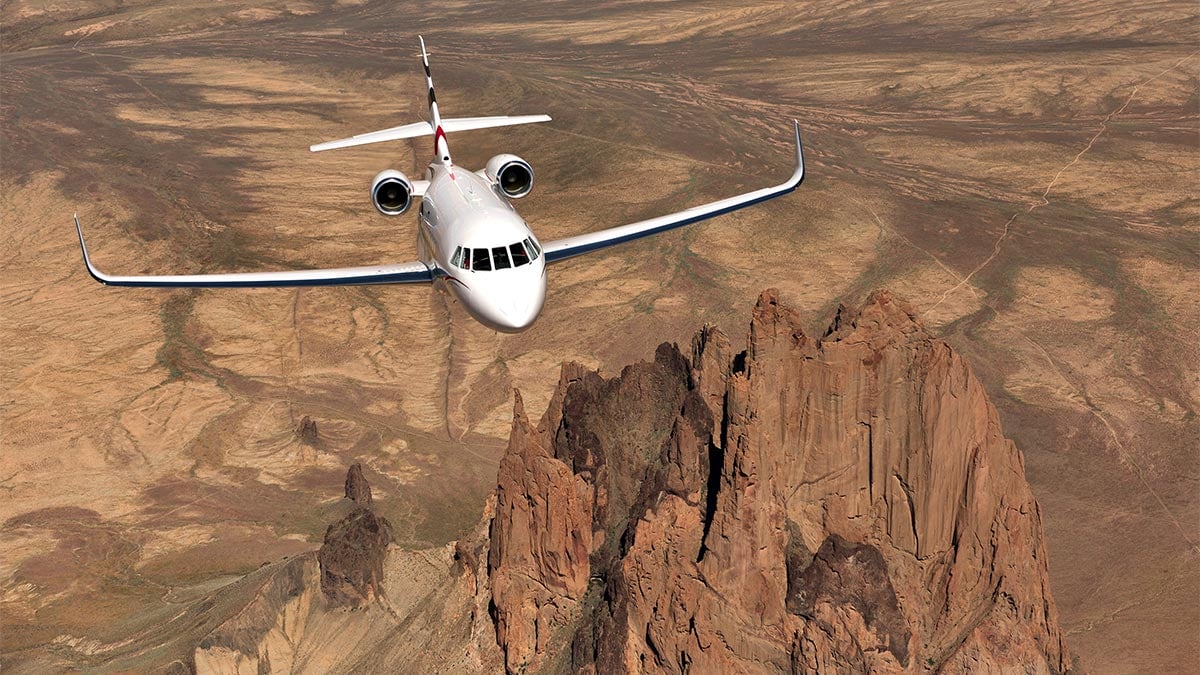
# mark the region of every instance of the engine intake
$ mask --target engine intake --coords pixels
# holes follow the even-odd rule
[[[411,182],[403,172],[390,169],[381,172],[375,176],[371,189],[371,200],[379,212],[388,216],[397,216],[406,212],[411,205],[413,192],[413,187]]]
[[[488,177],[500,190],[504,195],[510,198],[520,198],[529,194],[532,189],[534,181],[534,175],[531,166],[520,157],[510,154],[502,154],[493,157],[488,161],[485,171]]]

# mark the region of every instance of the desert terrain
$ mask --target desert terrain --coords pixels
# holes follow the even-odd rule
[[[1200,200],[1200,12],[1193,3],[1019,3],[1000,9],[980,3],[595,3],[584,5],[441,2],[67,3],[15,0],[0,7],[0,372],[4,376],[0,461],[0,664],[17,672],[49,654],[97,664],[127,636],[156,628],[188,604],[286,555],[315,550],[334,511],[346,466],[360,460],[399,547],[441,548],[473,527],[495,482],[518,387],[529,411],[545,410],[566,359],[612,373],[668,341],[686,342],[704,322],[723,326],[740,350],[746,309],[763,288],[774,285],[811,326],[828,324],[837,307],[885,286],[914,303],[926,325],[968,359],[1018,446],[1045,524],[1049,571],[1067,646],[1088,672],[1181,672],[1200,662],[1200,353]],[[368,180],[383,167],[421,174],[428,139],[310,155],[309,144],[423,119],[425,100],[415,38],[425,34],[444,116],[550,113],[553,123],[451,136],[456,163],[474,168],[503,151],[530,161],[539,184],[517,207],[543,241],[632,221],[781,181],[791,169],[790,119],[802,124],[809,174],[798,192],[750,210],[551,267],[545,313],[527,333],[502,336],[478,325],[447,295],[424,286],[287,290],[171,291],[102,288],[85,273],[69,217],[78,210],[95,263],[110,273],[216,272],[342,266],[414,259],[414,216],[385,219],[367,201]]]

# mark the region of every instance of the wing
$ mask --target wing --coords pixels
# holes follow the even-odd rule
[[[433,276],[429,268],[419,262],[401,264],[299,271],[157,276],[119,276],[106,274],[98,270],[90,260],[76,213],[75,222],[85,265],[90,275],[102,284],[117,286],[146,287],[283,287],[417,283],[432,281]]]
[[[804,162],[798,122],[795,122],[795,134],[797,167],[789,179],[781,184],[687,209],[683,211],[630,224],[549,242],[543,245],[546,262],[550,263],[649,236],[737,210],[792,192],[799,186],[804,177]]]

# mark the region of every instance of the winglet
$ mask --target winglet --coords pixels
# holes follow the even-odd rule
[[[77,212],[74,215],[74,220],[78,236],[84,262],[89,275],[102,284],[108,284],[107,277],[92,265],[84,239]]]
[[[798,186],[803,180],[805,173],[804,156],[798,120],[794,120],[797,166],[789,182],[793,188]]]

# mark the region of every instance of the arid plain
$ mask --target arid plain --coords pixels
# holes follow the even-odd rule
[[[0,363],[5,394],[0,459],[0,664],[17,670],[51,652],[78,663],[100,662],[119,640],[175,615],[186,602],[284,555],[317,547],[348,463],[362,461],[401,547],[444,545],[473,525],[494,478],[518,386],[530,411],[544,409],[565,359],[611,371],[714,322],[736,336],[758,291],[773,285],[816,326],[827,323],[839,302],[857,303],[873,288],[888,287],[923,310],[925,322],[971,360],[1019,448],[1045,521],[1052,583],[1070,648],[1089,672],[1180,672],[1200,662],[1199,302],[1200,12],[1193,3],[928,3],[389,3],[264,2],[63,3],[16,0],[1,8]],[[96,263],[112,273],[239,271],[354,265],[414,259],[414,217],[379,217],[366,198],[370,176],[387,166],[420,175],[427,139],[310,155],[308,144],[422,119],[425,99],[416,48],[418,32],[428,40],[443,115],[550,113],[554,123],[452,136],[456,162],[474,168],[498,152],[516,152],[534,165],[539,185],[518,207],[544,241],[631,221],[780,181],[790,172],[790,119],[801,121],[810,175],[798,193],[740,213],[552,267],[545,313],[528,333],[501,336],[471,321],[450,296],[424,286],[293,290],[167,291],[101,288],[85,274],[69,216],[78,209]],[[317,422],[316,441],[296,434],[303,417]]]

